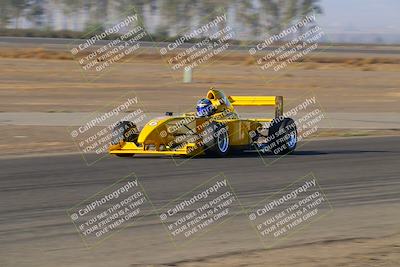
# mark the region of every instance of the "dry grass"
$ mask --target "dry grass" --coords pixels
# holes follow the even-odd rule
[[[42,48],[26,49],[18,49],[2,48],[4,49],[0,49],[0,57],[5,58],[26,58],[47,59],[67,60],[71,60],[73,59],[70,53],[66,52],[54,51],[46,50]]]
[[[349,57],[331,56],[308,56],[298,60],[297,62],[308,63],[314,63],[306,65],[305,69],[315,69],[319,67],[315,63],[326,64],[341,64],[358,67],[377,64],[400,64],[400,57],[363,57],[353,56]],[[69,51],[61,51],[49,50],[42,48],[0,48],[0,58],[31,58],[42,59],[65,60],[73,60],[73,57]],[[227,63],[248,65],[252,65],[256,64],[256,58],[248,55],[246,52],[231,52],[225,55],[218,55],[214,57],[215,60],[222,61]],[[130,59],[160,60],[160,56],[156,50],[147,50],[135,55],[131,55],[125,58]],[[82,54],[83,57],[89,54]]]

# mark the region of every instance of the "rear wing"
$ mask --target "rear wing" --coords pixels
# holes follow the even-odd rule
[[[279,117],[283,115],[283,96],[229,96],[228,99],[233,106],[274,106],[275,108],[275,117]]]

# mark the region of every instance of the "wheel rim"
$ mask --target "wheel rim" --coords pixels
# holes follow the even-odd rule
[[[289,134],[288,145],[289,146],[287,147],[292,148],[296,145],[297,137],[296,133],[297,132],[293,131]]]
[[[224,153],[228,150],[229,146],[229,138],[226,130],[225,129],[221,129],[223,130],[220,130],[220,134],[218,135],[217,142],[218,147],[221,152]]]

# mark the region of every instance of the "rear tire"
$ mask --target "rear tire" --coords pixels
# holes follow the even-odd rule
[[[267,144],[271,152],[276,155],[283,155],[291,153],[295,150],[297,143],[297,132],[296,125],[293,119],[289,118],[284,118],[283,120],[276,123],[273,122],[269,128],[268,135],[269,142],[268,140]]]
[[[223,123],[211,122],[204,130],[203,141],[205,154],[209,156],[213,156],[222,157],[228,155],[230,150],[229,135],[227,127]]]

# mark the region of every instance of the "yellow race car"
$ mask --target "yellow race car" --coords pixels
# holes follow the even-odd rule
[[[237,151],[256,150],[263,153],[268,152],[277,155],[290,153],[295,150],[297,142],[297,134],[296,125],[293,119],[283,117],[283,96],[225,96],[223,92],[211,88],[205,97],[197,102],[196,112],[185,113],[179,116],[173,116],[172,112],[167,112],[165,116],[150,120],[140,132],[136,125],[128,121],[122,121],[117,124],[114,131],[115,138],[109,148],[109,153],[119,156],[132,156],[136,154],[170,155],[185,156],[207,155],[221,157]],[[246,119],[240,118],[234,106],[275,106],[275,118],[250,118]]]

